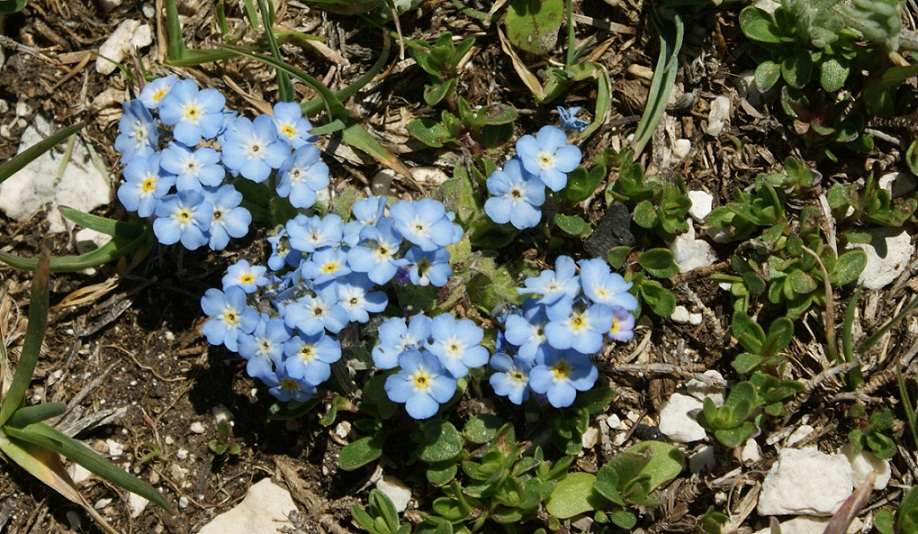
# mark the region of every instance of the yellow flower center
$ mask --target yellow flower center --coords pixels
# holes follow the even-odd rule
[[[299,357],[304,361],[309,361],[315,357],[316,355],[314,346],[310,345],[303,345],[299,351]]]
[[[322,268],[322,272],[326,274],[331,274],[337,272],[339,269],[339,264],[336,262],[330,262],[325,264]]]
[[[570,325],[573,331],[578,331],[583,330],[587,325],[587,321],[580,313],[576,313],[571,316],[570,321]]]
[[[567,362],[562,360],[558,362],[554,365],[552,369],[554,376],[556,380],[564,380],[568,378],[570,374],[570,367]]]
[[[153,177],[148,177],[142,182],[141,189],[143,193],[151,193],[155,190],[156,181]]]
[[[190,105],[185,108],[184,113],[184,118],[192,122],[197,122],[201,115],[201,111],[198,107],[193,105]]]
[[[539,166],[543,169],[550,168],[555,165],[553,155],[543,152],[539,154],[538,159]]]
[[[240,282],[244,284],[250,284],[254,282],[255,278],[253,274],[249,273],[244,273],[240,278]]]
[[[297,135],[297,131],[293,126],[289,124],[284,124],[280,129],[281,133],[289,138],[293,138]]]
[[[178,221],[182,224],[186,224],[192,221],[193,216],[190,210],[186,208],[182,208],[176,213],[176,217]]]
[[[281,380],[281,387],[286,390],[291,391],[295,391],[299,390],[297,382],[292,379],[286,378]]]
[[[152,95],[152,99],[154,102],[158,102],[164,97],[165,97],[168,92],[168,89],[164,88],[160,88]]]
[[[224,320],[226,324],[232,327],[235,327],[239,325],[239,317],[236,311],[231,309],[227,309],[224,313]]]
[[[418,370],[411,378],[412,382],[413,381],[415,389],[420,390],[428,390],[431,386],[432,378],[427,372],[423,370]]]

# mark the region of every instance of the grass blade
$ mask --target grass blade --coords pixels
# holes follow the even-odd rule
[[[148,226],[142,223],[128,223],[89,214],[69,207],[61,206],[58,208],[63,216],[74,223],[89,229],[111,236],[133,239],[142,235],[148,230]]]
[[[146,482],[119,468],[81,443],[53,428],[43,423],[35,423],[22,428],[16,428],[8,427],[4,429],[9,436],[53,451],[79,464],[91,472],[120,487],[143,497],[171,513],[171,508],[167,500],[154,488]]]
[[[12,415],[22,404],[26,390],[31,380],[33,372],[37,363],[48,320],[49,297],[48,292],[50,277],[50,251],[47,247],[43,246],[32,281],[28,319],[28,324],[23,345],[18,363],[9,389],[0,406],[0,426],[5,425]]]
[[[0,183],[2,183],[11,176],[52,148],[80,130],[85,126],[86,122],[79,122],[79,123],[59,131],[51,135],[0,165]]]
[[[55,417],[64,413],[67,408],[65,404],[57,402],[50,402],[36,405],[23,407],[16,411],[10,418],[7,424],[11,426],[19,428]]]
[[[96,268],[135,251],[151,241],[153,233],[148,231],[131,240],[117,236],[98,249],[78,256],[70,255],[55,257],[50,259],[50,272],[61,273],[77,272],[90,268]],[[16,268],[29,271],[34,271],[39,263],[38,259],[32,258],[25,258],[0,251],[0,261]]]
[[[662,30],[662,22],[657,18],[657,26],[660,31],[660,55],[654,72],[650,89],[648,95],[648,104],[636,129],[632,144],[635,160],[639,157],[646,145],[650,140],[665,111],[666,106],[673,89],[678,70],[678,55],[681,49],[684,31],[684,27],[681,17],[678,13],[672,12],[672,21],[675,27],[674,35]]]

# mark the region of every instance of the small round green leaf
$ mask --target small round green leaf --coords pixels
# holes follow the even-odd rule
[[[553,492],[546,505],[546,510],[553,516],[559,519],[566,519],[590,511],[608,506],[609,502],[595,491],[593,487],[596,477],[590,473],[577,472],[568,475],[557,483]]]

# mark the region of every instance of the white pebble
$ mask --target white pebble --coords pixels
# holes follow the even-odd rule
[[[686,307],[681,305],[677,305],[674,310],[670,317],[671,320],[679,324],[684,324],[688,322],[690,316],[689,312]]]
[[[189,501],[187,497],[183,496],[181,496],[178,503],[180,508],[183,509],[187,508],[189,504]]]
[[[707,216],[711,213],[713,204],[713,195],[705,191],[697,190],[687,191],[687,197],[692,201],[692,206],[689,210],[689,214],[699,223],[704,222]]]
[[[678,160],[683,160],[689,153],[691,149],[691,141],[687,139],[682,138],[675,140],[672,149],[672,156]]]
[[[196,421],[191,424],[189,428],[192,433],[198,434],[202,434],[205,432],[205,428],[202,422]]]

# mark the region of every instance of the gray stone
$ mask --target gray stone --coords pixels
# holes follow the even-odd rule
[[[793,449],[783,449],[764,480],[756,512],[763,516],[778,515],[804,515],[829,516],[836,512],[853,490],[851,465],[843,455],[827,455],[812,449],[799,450]]]
[[[62,233],[68,228],[56,207],[63,205],[85,212],[89,212],[110,202],[112,198],[112,187],[107,176],[103,175],[95,166],[86,147],[80,139],[75,139],[69,162],[58,180],[57,176],[64,155],[54,150],[46,152],[0,185],[0,210],[11,218],[21,222],[28,219],[49,204],[51,208],[48,215],[50,233]],[[20,153],[59,129],[39,115],[35,115],[33,125],[24,130],[20,147]]]
[[[291,512],[296,510],[296,506],[288,491],[279,487],[266,478],[251,486],[242,502],[232,509],[216,517],[199,531],[199,534],[239,534],[272,533],[277,532],[286,527],[294,527],[287,517]]]

